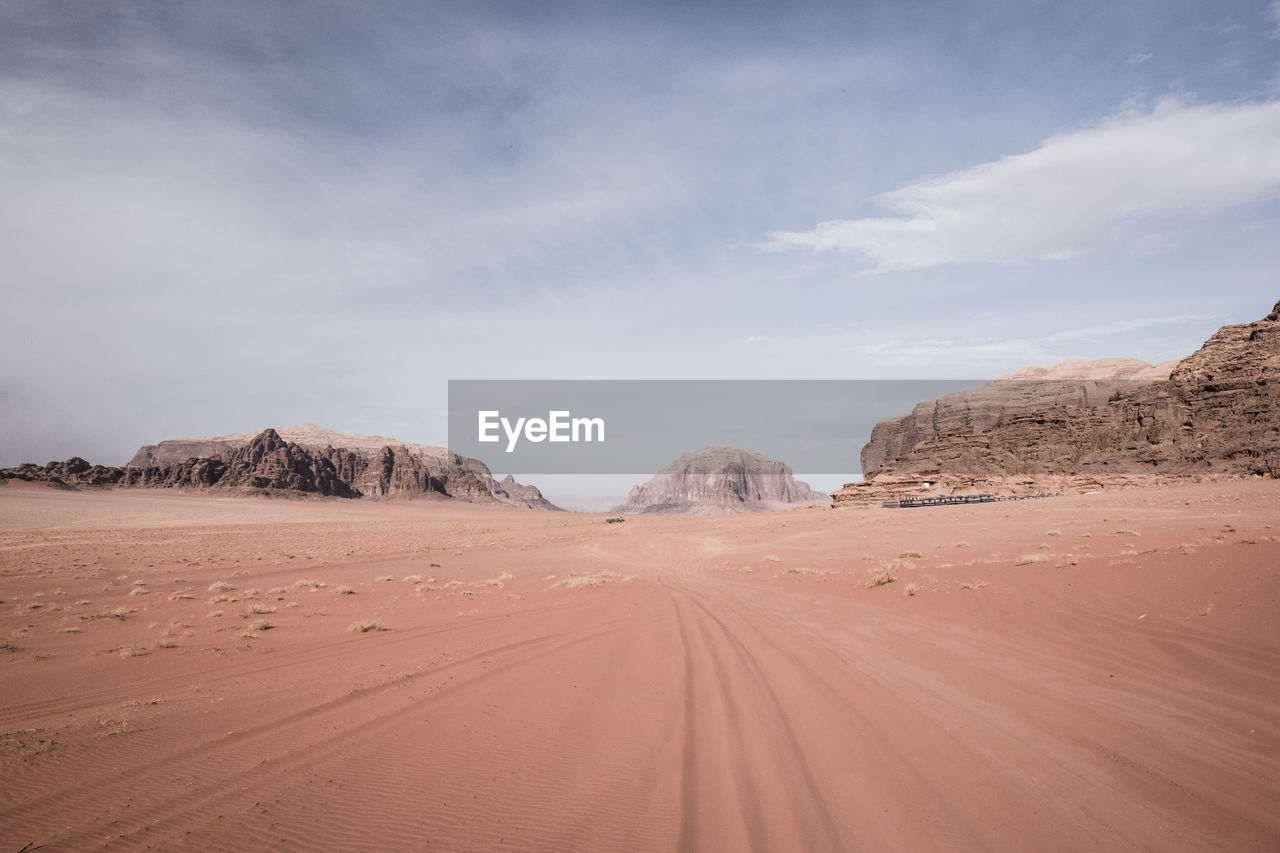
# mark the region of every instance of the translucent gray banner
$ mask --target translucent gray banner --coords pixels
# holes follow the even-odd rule
[[[918,403],[982,385],[984,380],[453,380],[449,382],[449,449],[483,461],[494,471],[519,475],[548,474],[631,474],[657,471],[681,455],[707,447],[733,447],[752,450],[789,465],[794,472],[861,473],[859,455],[877,421],[910,413]]]

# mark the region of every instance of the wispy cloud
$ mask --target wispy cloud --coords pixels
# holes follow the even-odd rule
[[[1129,333],[1148,328],[1179,325],[1213,319],[1209,315],[1197,314],[1184,314],[1157,318],[1137,318],[1082,328],[1066,330],[1044,336],[1042,340],[1053,343],[1100,338]]]
[[[1179,213],[1213,213],[1280,193],[1280,102],[1192,105],[1168,98],[1146,113],[1117,115],[1093,127],[1053,136],[1031,151],[903,187],[880,197],[880,201],[899,216],[822,222],[807,231],[771,233],[763,248],[772,251],[804,250],[860,253],[875,263],[874,272],[915,269],[962,262],[1003,262],[1033,259],[1062,260],[1105,245],[1126,223]]]
[[[1273,0],[1267,10],[1267,16],[1272,22],[1275,28],[1272,33],[1272,38],[1280,38],[1280,0]]]

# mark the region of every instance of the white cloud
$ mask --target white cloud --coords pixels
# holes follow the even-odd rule
[[[1274,0],[1269,6],[1266,13],[1268,18],[1274,23],[1275,29],[1272,34],[1272,38],[1280,38],[1280,0]]]
[[[903,187],[879,197],[882,203],[899,216],[822,222],[807,231],[771,233],[763,248],[770,251],[802,250],[862,253],[876,264],[873,272],[914,269],[960,262],[1005,262],[1031,259],[1060,260],[1103,246],[1127,223],[1160,216],[1213,213],[1280,193],[1280,101],[1232,104],[1190,105],[1168,98],[1147,113],[1125,113],[1088,128],[1050,137],[1034,150]]]
[[[1138,318],[1083,328],[1066,330],[1045,336],[1042,340],[1046,342],[1059,342],[1092,339],[1123,334],[1147,328],[1185,324],[1213,319],[1209,315],[1197,314],[1183,314],[1157,318]]]

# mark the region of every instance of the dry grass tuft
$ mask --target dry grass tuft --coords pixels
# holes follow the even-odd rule
[[[162,637],[155,642],[155,648],[166,649],[176,648],[179,646],[175,641],[168,637]]]
[[[1053,529],[1046,531],[1046,535],[1051,536],[1060,536],[1062,535],[1060,530]]]
[[[232,585],[224,581],[219,581],[209,585],[208,590],[216,592],[226,592],[235,589],[234,585]]]
[[[322,588],[325,586],[324,582],[316,579],[303,579],[294,582],[293,587],[298,589],[307,588],[317,589]]]
[[[900,552],[899,557],[903,559],[917,559],[923,556],[921,552],[912,550]]]
[[[361,620],[351,624],[348,628],[349,631],[364,633],[372,631],[383,631],[388,630],[381,620],[372,619],[368,620]]]
[[[376,578],[375,581],[382,582],[388,582],[393,581],[393,575],[384,575]]]
[[[249,624],[249,629],[256,632],[269,630],[275,627],[274,624],[265,619],[258,619]]]
[[[1027,565],[1033,563],[1044,562],[1048,561],[1050,555],[1042,553],[1034,554],[1023,554],[1018,557],[1016,561],[1017,566]]]
[[[275,613],[278,609],[274,606],[270,606],[254,603],[249,606],[242,614],[242,618],[248,618],[255,615],[261,615]]]
[[[977,589],[981,589],[987,587],[989,584],[985,581],[980,580],[972,582],[960,582],[960,589],[964,590]]]
[[[1057,568],[1061,568],[1078,565],[1079,561],[1078,556],[1071,554],[1066,554],[1059,556],[1056,565]]]
[[[351,595],[356,594],[354,589],[349,586],[342,585],[335,588],[335,593],[341,595]]]
[[[403,582],[415,584],[419,584],[423,582],[423,577],[419,574],[412,574],[404,577]]]
[[[916,595],[919,590],[918,584],[910,583],[904,589],[904,595],[908,597],[912,597]]]
[[[963,541],[956,542],[954,547],[959,548],[963,548],[970,547],[970,542],[961,540]]]
[[[767,562],[781,562],[781,558],[775,554],[766,554],[762,559],[762,561]]]
[[[547,589],[573,589],[590,586],[601,585],[614,582],[627,582],[636,580],[638,576],[634,575],[624,576],[615,572],[605,570],[594,574],[578,575],[573,573],[568,577],[553,584]]]
[[[150,592],[147,588],[140,586],[136,586],[131,589],[130,594],[132,596],[137,596],[146,595]]]
[[[870,589],[896,582],[896,569],[891,566],[885,566],[871,572],[871,576],[866,585],[866,588]]]

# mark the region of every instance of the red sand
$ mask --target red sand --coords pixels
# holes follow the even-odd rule
[[[47,851],[120,850],[1242,850],[1280,849],[1280,535],[1280,486],[1251,481],[937,509],[808,510],[736,517],[637,517],[609,526],[599,516],[486,510],[456,505],[225,499],[160,492],[69,492],[18,484],[0,487],[0,605],[0,840],[14,850],[33,842]],[[868,588],[872,571],[894,568],[895,582]],[[380,620],[387,630],[348,631],[359,620]]]

